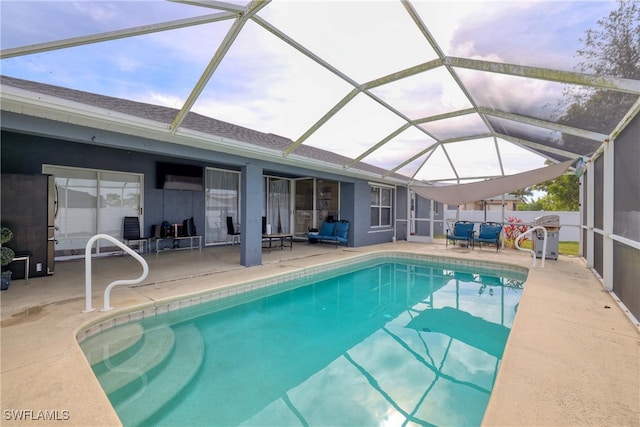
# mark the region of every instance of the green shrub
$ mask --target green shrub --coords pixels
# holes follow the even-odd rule
[[[12,239],[13,235],[12,231],[9,228],[3,227],[0,230],[0,244],[4,246],[1,247],[1,261],[0,261],[3,272],[6,266],[10,264],[14,260],[15,254],[13,250],[3,245]]]

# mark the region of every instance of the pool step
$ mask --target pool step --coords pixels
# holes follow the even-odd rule
[[[148,377],[152,375],[155,369],[161,365],[171,354],[174,347],[175,338],[173,330],[168,325],[144,332],[143,344],[138,351],[131,355],[127,359],[116,365],[107,366],[104,372],[96,374],[105,392],[110,395],[126,386],[130,389],[138,382],[138,387],[143,387]],[[93,371],[98,372],[102,370],[95,366]]]
[[[92,366],[100,364],[117,364],[128,357],[131,352],[138,350],[134,347],[141,345],[143,337],[144,331],[143,327],[139,324],[135,323],[130,323],[124,325],[111,328],[99,334],[86,338],[80,345],[87,359]]]
[[[188,385],[199,369],[204,359],[205,347],[203,337],[194,325],[183,325],[174,329],[175,339],[174,352],[163,367],[162,371],[152,378],[148,382],[141,390],[120,404],[115,405],[116,411],[125,426],[140,425],[159,411],[179,393],[182,389]]]

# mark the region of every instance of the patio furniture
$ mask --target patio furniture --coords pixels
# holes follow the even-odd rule
[[[227,216],[226,218],[227,232],[227,242],[231,237],[232,241],[232,245],[235,245],[236,241],[240,244],[240,235],[241,235],[240,231],[235,228],[234,224],[233,219],[231,216]]]
[[[286,246],[292,250],[293,241],[293,237],[294,237],[292,233],[286,233],[266,234],[262,234],[263,249],[268,249],[270,253],[272,248],[277,248],[284,249]],[[276,242],[276,245],[273,245],[273,242]]]
[[[25,284],[29,279],[30,259],[32,255],[33,254],[29,251],[16,251],[12,262],[23,261],[24,263],[25,270],[24,271],[24,276]]]
[[[309,231],[308,236],[310,242],[328,242],[335,243],[337,249],[338,244],[343,244],[348,247],[348,233],[350,225],[350,222],[346,220],[342,220],[337,222],[324,221],[319,231]]]
[[[454,225],[453,234],[451,234],[449,229],[446,230],[446,242],[445,246],[447,247],[450,240],[454,246],[456,242],[466,242],[468,248],[473,241],[473,235],[474,223],[466,221],[457,221]]]
[[[181,250],[190,249],[188,250],[199,249],[201,252],[202,244],[202,236],[198,235],[191,236],[170,236],[150,239],[150,242],[155,244],[155,249],[156,255],[165,250]],[[185,241],[188,246],[181,246],[181,242]],[[151,251],[151,243],[149,247]]]
[[[496,251],[500,250],[499,249],[500,236],[503,226],[504,225],[497,223],[488,222],[480,224],[479,233],[477,237],[473,236],[474,248],[476,243],[478,243],[481,249],[482,243],[489,244],[496,244]]]
[[[139,218],[136,216],[127,216],[123,218],[123,241],[128,247],[137,246],[139,252],[144,253],[148,244],[148,239],[141,236],[140,231],[140,227]]]

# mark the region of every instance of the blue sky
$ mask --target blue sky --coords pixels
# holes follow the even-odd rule
[[[180,108],[231,25],[231,20],[189,28],[2,60],[2,74],[123,98]],[[274,133],[296,140],[353,88],[253,22],[249,22],[243,29],[193,108],[197,112],[261,131]],[[411,2],[446,55],[573,71],[577,60],[575,53],[585,32],[616,7],[615,1],[546,2],[427,1]],[[258,15],[360,84],[437,57],[399,1],[272,1]],[[163,1],[1,1],[1,49],[211,13],[218,11]],[[355,157],[399,127],[404,121],[364,95],[360,95],[304,143]],[[374,93],[412,118],[468,108],[470,102],[442,68],[376,88]],[[460,74],[472,91],[484,96],[490,84],[495,89],[489,103],[510,105],[543,117],[552,115],[551,105],[560,99],[562,86],[531,80],[523,81],[506,76],[486,76],[464,70]],[[410,154],[421,150],[435,142],[419,130],[410,129],[364,160],[386,168],[394,167]],[[478,174],[465,156],[481,162],[486,173],[500,172],[493,142],[478,140],[447,148],[459,154],[460,172]],[[506,174],[542,166],[544,160],[525,151],[499,142]],[[468,120],[434,123],[423,127],[437,136],[474,131],[483,124],[471,115]],[[434,178],[452,174],[441,149],[429,158],[430,166],[417,177]],[[420,159],[402,172],[409,174],[425,159]]]

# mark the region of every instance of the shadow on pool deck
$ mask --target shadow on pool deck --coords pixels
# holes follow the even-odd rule
[[[82,313],[85,306],[85,273],[83,260],[57,263],[55,276],[13,281],[9,290],[1,293],[1,386],[3,425],[44,425],[38,414],[58,417],[56,424],[87,426],[112,426],[120,423],[76,342],[76,333],[91,324],[122,311],[207,290],[280,274],[375,252],[397,251],[504,263],[531,268],[531,255],[512,251],[472,250],[435,244],[399,242],[360,248],[335,248],[329,245],[294,244],[293,250],[275,250],[263,253],[263,265],[247,268],[239,265],[240,254],[238,246],[145,255],[151,271],[143,286],[115,288],[110,295],[114,311]],[[558,261],[547,261],[544,269],[537,267],[531,270],[485,416],[483,424],[545,426],[572,425],[640,425],[640,331],[580,259],[561,256]],[[93,261],[93,307],[101,307],[104,289],[111,280],[139,276],[141,268],[132,257],[117,256]],[[31,414],[22,412],[23,420],[17,420],[21,410],[32,410]]]

